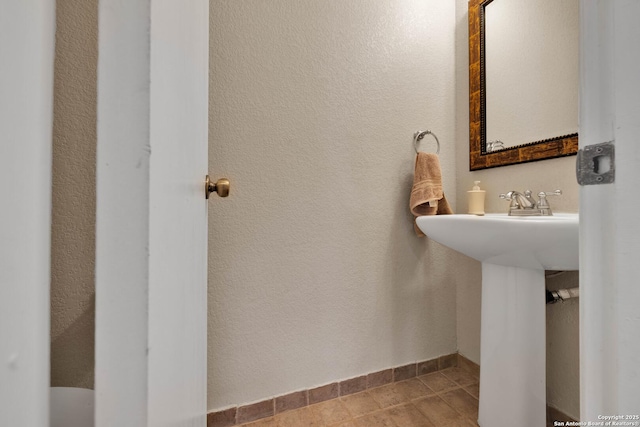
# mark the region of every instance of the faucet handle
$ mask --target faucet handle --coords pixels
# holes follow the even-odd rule
[[[514,193],[515,192],[511,191],[507,193],[503,193],[499,194],[499,198],[507,201],[511,201],[517,203],[517,201],[515,197],[514,198]]]
[[[519,208],[519,205],[517,199],[514,195],[514,191],[511,191],[507,193],[503,193],[499,194],[499,198],[504,199],[502,200],[510,201],[510,209],[515,209]]]
[[[562,195],[562,190],[558,189],[552,192],[542,192],[538,193],[538,197],[542,197],[543,198],[547,196],[557,196]]]
[[[551,215],[550,207],[546,197],[549,196],[557,196],[562,195],[562,190],[559,189],[552,192],[539,192],[538,194],[539,200],[537,204],[538,209],[543,210],[548,210],[548,215]]]

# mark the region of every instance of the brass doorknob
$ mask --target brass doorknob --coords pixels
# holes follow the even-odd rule
[[[218,179],[215,183],[211,181],[208,174],[205,181],[205,198],[209,200],[209,196],[212,192],[216,192],[220,197],[226,197],[229,195],[230,185],[230,181],[225,178]]]

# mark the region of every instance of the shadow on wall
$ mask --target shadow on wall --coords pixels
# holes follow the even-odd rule
[[[91,294],[91,299],[84,309],[64,331],[52,339],[51,346],[51,360],[52,364],[51,377],[51,383],[52,387],[69,386],[87,388],[93,388],[94,380],[94,360],[93,356],[95,346],[94,339],[95,317],[95,294]]]

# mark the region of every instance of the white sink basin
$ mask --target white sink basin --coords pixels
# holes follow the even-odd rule
[[[428,237],[451,248],[479,261],[499,265],[548,270],[578,270],[578,214],[556,214],[549,216],[520,217],[503,214],[488,214],[484,216],[468,215],[446,215],[424,216],[417,218],[417,225]]]
[[[546,422],[546,348],[545,311],[545,270],[578,270],[579,214],[555,214],[549,217],[517,217],[504,214],[490,214],[485,216],[465,215],[418,216],[417,225],[429,238],[482,262],[481,354],[480,359],[481,380],[478,424],[482,427],[509,427],[517,419],[529,426],[543,426]]]

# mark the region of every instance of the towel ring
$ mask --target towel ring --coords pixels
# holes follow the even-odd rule
[[[414,137],[414,147],[417,154],[418,152],[418,144],[427,134],[432,135],[435,140],[437,144],[437,149],[436,154],[439,154],[440,148],[439,140],[435,134],[429,130],[425,130],[427,131],[419,131],[415,132]]]

